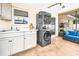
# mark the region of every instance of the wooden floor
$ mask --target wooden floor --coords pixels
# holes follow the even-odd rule
[[[79,44],[74,43],[69,41],[64,40],[60,37],[53,38],[54,42],[53,40],[52,42],[50,45],[43,47],[41,47],[38,45],[35,47],[27,51],[24,51],[16,54],[13,56],[78,56],[79,54]]]

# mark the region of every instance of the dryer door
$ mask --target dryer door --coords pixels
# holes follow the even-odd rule
[[[50,41],[51,39],[51,33],[48,31],[47,30],[44,34],[44,40],[46,41]]]

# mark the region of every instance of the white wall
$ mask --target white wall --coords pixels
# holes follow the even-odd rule
[[[19,3],[15,3],[11,5],[13,5],[13,8],[20,9],[18,10],[23,10],[28,12],[28,24],[23,25],[21,24],[18,25],[14,24],[12,25],[15,27],[27,27],[28,28],[30,23],[32,23],[35,28],[36,26],[36,14],[41,10],[43,9],[39,8],[38,3],[37,5],[35,4],[29,4]]]
[[[66,8],[62,9],[61,6],[58,5],[53,7],[49,9],[45,9],[46,11],[51,13],[53,14],[51,15],[56,17],[56,37],[58,34],[58,21],[60,21],[58,18],[58,14],[59,14],[70,11],[76,9],[78,9],[79,7],[79,3],[65,3]]]
[[[0,20],[0,30],[4,29],[5,30],[10,30],[11,29],[11,25],[12,23],[13,22],[9,21]]]
[[[36,15],[37,13],[42,10],[46,11],[51,13],[53,17],[56,17],[56,37],[58,35],[58,15],[60,13],[75,9],[79,7],[79,4],[66,4],[67,7],[63,9],[61,9],[61,7],[58,5],[58,6],[56,6],[49,9],[47,7],[52,4],[41,4],[39,3],[39,4],[25,4],[25,3],[13,3],[13,6],[15,6],[18,7],[20,9],[24,10],[29,12],[29,23],[32,22],[34,26],[36,27]],[[0,21],[0,27],[10,28],[11,25],[10,25],[10,22],[9,21],[8,22],[5,22],[5,21]],[[29,24],[28,25],[19,25],[20,27],[28,27]],[[11,24],[15,27],[15,26],[18,26],[18,25]],[[5,24],[3,25],[3,24]],[[58,6],[59,6],[59,7]],[[7,25],[7,26],[6,26]],[[8,25],[9,25],[9,26]],[[8,26],[8,27],[7,27]]]
[[[23,10],[24,11],[28,11],[28,9],[24,9],[17,6],[12,5],[12,23],[13,29],[16,29],[16,27],[19,28],[27,28],[28,26],[28,24],[14,24],[14,9]],[[29,23],[29,18],[28,21]]]

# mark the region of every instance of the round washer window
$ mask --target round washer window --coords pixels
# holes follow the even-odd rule
[[[44,34],[44,40],[47,41],[51,40],[51,33],[48,31],[47,30]]]

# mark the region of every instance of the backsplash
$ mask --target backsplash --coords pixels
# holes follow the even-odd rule
[[[0,30],[3,30],[1,29],[6,30],[10,30],[11,29],[11,25],[12,23],[13,22],[9,21],[0,20]]]

